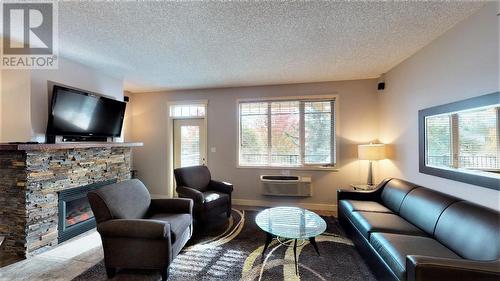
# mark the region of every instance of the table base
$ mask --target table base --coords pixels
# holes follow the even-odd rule
[[[262,254],[261,260],[263,260],[265,256],[265,253],[269,245],[275,237],[278,241],[278,242],[286,246],[291,246],[291,244],[289,245],[279,240],[279,237],[276,236],[266,232],[266,240]],[[297,240],[305,240],[303,239],[291,239],[289,240],[294,240],[293,245],[294,257],[295,265],[296,275],[298,275],[298,267],[296,250],[297,248]],[[315,238],[316,237],[310,237],[308,240],[315,250],[318,255],[319,257],[320,255],[319,250],[316,243]],[[299,245],[300,246],[303,244]]]

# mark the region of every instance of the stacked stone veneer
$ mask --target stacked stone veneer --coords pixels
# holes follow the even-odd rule
[[[7,237],[1,250],[3,256],[17,256],[21,258],[28,257],[48,249],[58,243],[58,191],[113,179],[120,181],[131,178],[131,147],[105,147],[103,148],[87,148],[21,151],[0,151],[0,236]]]

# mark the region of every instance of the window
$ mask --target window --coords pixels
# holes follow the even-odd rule
[[[430,166],[456,168],[475,170],[496,171],[500,170],[500,154],[499,126],[500,106],[491,106],[483,108],[432,116],[426,118],[426,133],[427,139],[426,164]]]
[[[180,104],[176,105],[171,105],[170,108],[170,117],[184,118],[197,117],[205,117],[206,113],[206,105],[204,104]]]
[[[322,100],[284,100],[268,101],[240,102],[239,107],[240,122],[239,151],[239,166],[246,166],[302,167],[307,166],[333,166],[335,162],[335,128],[334,99]]]

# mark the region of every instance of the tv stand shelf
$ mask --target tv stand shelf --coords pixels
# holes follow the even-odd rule
[[[121,143],[117,142],[73,142],[71,143],[48,143],[28,144],[30,143],[22,144],[18,144],[0,143],[0,151],[13,150],[21,151],[44,150],[74,149],[89,148],[97,148],[130,147],[139,147],[143,146],[143,142],[125,142]]]

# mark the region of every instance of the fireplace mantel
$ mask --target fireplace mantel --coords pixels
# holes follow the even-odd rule
[[[4,236],[5,240],[2,246],[2,253],[21,258],[29,257],[46,250],[58,244],[58,196],[61,191],[112,180],[121,181],[131,178],[131,160],[132,148],[142,146],[142,143],[63,143],[61,144],[0,144],[0,207],[0,236]]]
[[[23,151],[44,150],[51,150],[70,149],[93,148],[100,148],[107,147],[105,148],[120,147],[139,147],[144,145],[140,142],[78,142],[69,142],[67,143],[37,143],[33,144],[27,143],[0,143],[0,151],[11,150]]]

